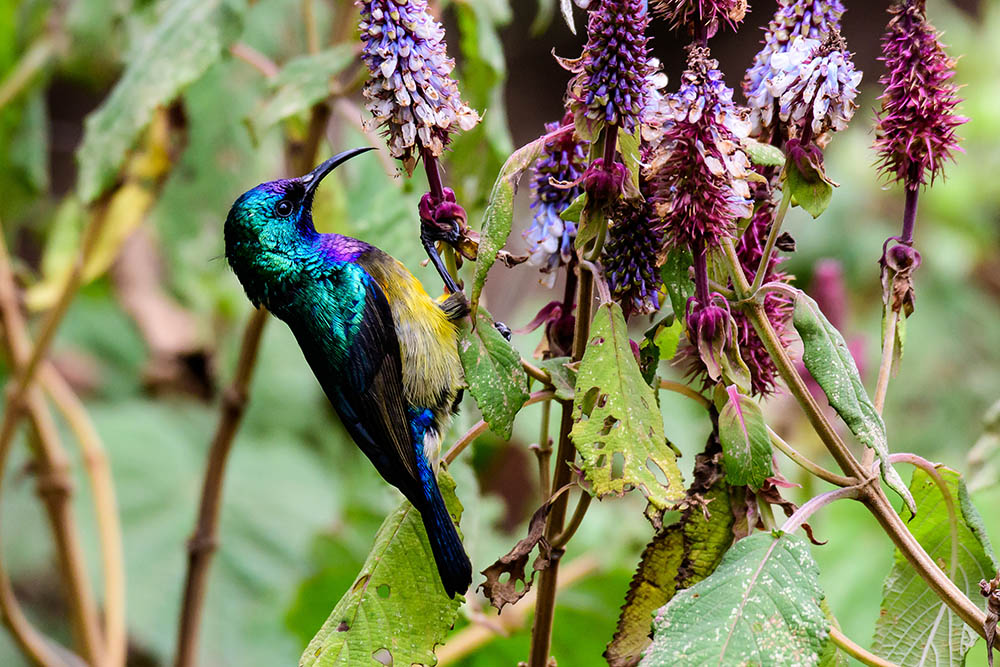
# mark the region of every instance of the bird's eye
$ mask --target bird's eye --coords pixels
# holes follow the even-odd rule
[[[282,217],[286,217],[290,215],[293,211],[294,207],[290,201],[286,199],[282,199],[276,204],[274,209],[276,214]]]

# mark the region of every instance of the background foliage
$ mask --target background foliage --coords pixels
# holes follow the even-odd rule
[[[64,3],[0,0],[0,75],[10,72],[33,49],[45,47],[43,63],[27,87],[0,109],[0,215],[5,239],[18,258],[17,275],[42,306],[46,287],[65,267],[80,236],[81,206],[108,178],[108,167],[85,158],[124,150],[145,123],[133,120],[172,98],[172,87],[181,86],[187,142],[164,181],[139,169],[136,179],[149,193],[144,216],[120,222],[126,244],[113,269],[87,285],[73,304],[54,346],[55,363],[82,393],[109,451],[124,524],[130,635],[134,664],[168,664],[172,650],[185,556],[207,445],[216,417],[215,392],[228,379],[248,305],[222,256],[221,226],[232,199],[255,183],[285,174],[282,135],[300,136],[320,79],[346,66],[341,52],[306,61],[299,1],[189,3],[148,0],[92,0]],[[399,500],[343,433],[284,326],[268,327],[248,409],[227,476],[220,546],[209,589],[201,655],[204,665],[292,665],[362,566],[378,527]],[[908,323],[907,358],[890,390],[885,419],[892,443],[965,472],[989,535],[1000,536],[997,435],[984,435],[983,415],[1000,394],[1000,257],[998,253],[1000,116],[994,88],[1000,72],[1000,4],[928,2],[959,61],[957,80],[965,85],[965,151],[943,182],[921,197],[919,307]],[[486,111],[484,124],[457,139],[444,164],[472,222],[482,220],[486,196],[507,155],[560,115],[561,76],[546,54],[554,43],[561,55],[575,54],[578,42],[559,21],[528,27],[554,3],[479,1],[441,4],[464,91],[472,106]],[[828,173],[841,184],[821,221],[794,209],[786,223],[799,248],[788,268],[808,288],[820,260],[836,258],[851,300],[839,328],[865,350],[861,374],[870,387],[877,363],[880,308],[876,250],[897,222],[903,196],[875,181],[867,120],[861,112],[850,130],[839,135],[827,153]],[[621,598],[652,529],[638,517],[645,500],[634,495],[595,504],[564,560],[581,563],[579,580],[560,595],[552,651],[562,665],[593,665],[615,630]],[[532,405],[516,419],[510,444],[487,433],[454,466],[466,545],[477,571],[506,552],[538,502],[528,445],[537,437],[540,408]],[[328,180],[317,196],[318,225],[376,243],[400,259],[431,286],[437,278],[421,267],[414,212],[421,190],[373,157],[352,161]],[[893,555],[876,524],[861,507],[839,502],[811,520],[825,546],[811,548],[827,598],[847,635],[867,645],[878,615],[882,583]],[[68,632],[49,541],[36,501],[24,447],[17,447],[3,504],[7,554],[18,593],[41,626],[64,638]],[[497,266],[483,298],[496,318],[520,327],[551,297],[528,267],[511,271]],[[153,339],[124,299],[123,257],[149,251],[147,290],[165,298],[183,315],[165,332],[170,346]],[[661,402],[667,436],[684,455],[678,461],[686,479],[711,427],[700,410],[681,397],[665,393]],[[883,8],[852,3],[844,29],[870,85],[878,75],[874,39],[884,23]],[[74,158],[88,114],[102,101],[127,62],[150,61],[146,78],[87,122],[103,126],[100,143],[84,147],[82,171]],[[529,622],[457,664],[481,667],[512,664],[527,654]],[[236,57],[201,57],[198,50],[237,42],[251,46],[285,68],[270,80]],[[781,398],[768,407],[768,423],[818,461],[825,456],[805,425],[786,419]],[[359,106],[337,106],[328,136],[334,151],[371,142],[358,131]],[[349,36],[356,18],[349,3],[315,2],[320,30]],[[749,24],[720,54],[730,77],[742,71],[755,47]],[[146,51],[151,33],[169,11],[178,14],[177,41],[165,55]],[[664,33],[652,41],[673,79],[679,45]],[[0,633],[0,665],[24,664],[5,633]],[[97,563],[93,518],[81,512],[91,564]],[[514,246],[528,216],[523,194],[516,195]],[[811,495],[810,481],[790,469],[783,472],[805,486],[788,494],[797,501]],[[484,601],[474,598],[459,611],[458,633]],[[530,357],[538,334],[513,339],[523,356]],[[478,419],[468,401],[453,433]],[[769,17],[771,8],[759,2],[747,24]],[[982,437],[981,456],[968,463],[965,453]],[[870,90],[861,111],[873,108]]]

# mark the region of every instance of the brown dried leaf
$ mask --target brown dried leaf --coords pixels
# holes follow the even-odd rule
[[[479,586],[492,604],[499,612],[507,604],[517,603],[530,589],[534,580],[535,573],[548,568],[552,561],[553,551],[544,536],[546,521],[555,496],[537,510],[530,520],[527,536],[516,543],[511,551],[481,572],[487,580]],[[538,554],[533,563],[530,578],[526,573],[528,559],[537,544]],[[510,575],[504,581],[500,581],[504,574]],[[523,585],[518,591],[518,581]]]
[[[981,580],[980,585],[981,594],[987,598],[987,609],[986,620],[984,626],[987,644],[988,666],[993,667],[993,650],[995,643],[997,632],[997,625],[1000,618],[1000,570],[992,581]]]

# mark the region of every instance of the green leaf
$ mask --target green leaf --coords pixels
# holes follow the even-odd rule
[[[499,251],[504,245],[511,230],[513,211],[513,200],[519,178],[537,159],[541,154],[549,135],[543,135],[515,151],[507,160],[501,170],[491,192],[482,227],[480,244],[474,273],[472,291],[470,300],[473,313],[477,310],[479,301],[489,270],[495,261]]]
[[[641,198],[639,191],[639,181],[641,168],[639,127],[637,127],[633,133],[621,132],[618,133],[618,148],[622,155],[623,161],[629,172],[629,183],[628,187],[630,192],[630,197],[633,194]]]
[[[669,251],[661,270],[661,277],[667,290],[675,317],[684,325],[687,301],[694,293],[695,288],[689,274],[689,270],[693,263],[693,256],[689,250],[676,248]]]
[[[552,382],[555,392],[555,397],[560,400],[574,400],[577,373],[569,368],[565,365],[571,362],[570,357],[557,357],[538,362],[538,365],[548,373]]]
[[[786,157],[783,151],[777,147],[767,143],[763,143],[748,137],[743,137],[740,141],[743,150],[753,164],[760,166],[770,166],[775,167],[785,165]]]
[[[660,358],[670,360],[675,356],[684,328],[682,321],[683,317],[675,315],[669,325],[661,325],[654,334],[653,341],[660,350]]]
[[[591,326],[590,341],[579,368],[575,394],[571,437],[582,457],[582,468],[596,496],[601,497],[611,494],[621,494],[638,486],[653,507],[663,511],[682,496],[681,474],[677,466],[674,451],[667,445],[660,413],[654,392],[644,380],[630,345],[627,326],[620,307],[612,302],[599,305]]]
[[[274,93],[250,121],[255,134],[258,136],[279,121],[307,110],[328,96],[330,91],[330,80],[355,61],[354,48],[349,44],[342,44],[321,52],[292,59],[281,70],[270,83]]]
[[[804,345],[803,362],[813,377],[824,391],[830,403],[860,442],[873,449],[879,458],[882,476],[888,486],[902,497],[911,511],[915,513],[914,501],[903,480],[889,462],[889,452],[884,423],[868,396],[852,356],[841,334],[825,317],[813,299],[799,290],[795,299],[793,323]]]
[[[430,554],[430,546],[420,514],[405,500],[397,510],[387,517],[376,535],[374,545],[353,586],[346,592],[302,654],[299,667],[329,667],[373,664],[373,658],[384,664],[436,665],[434,649],[444,638],[455,621],[462,597],[450,598],[445,592]],[[455,483],[446,472],[441,472],[438,481],[447,506],[457,520],[463,510],[454,493]]]
[[[560,215],[560,218],[566,221],[575,223],[579,223],[581,215],[586,205],[587,197],[586,193],[580,193]]]
[[[174,0],[168,6],[159,22],[111,92],[98,109],[87,116],[83,140],[76,154],[79,165],[78,192],[84,203],[91,203],[111,184],[131,147],[142,130],[149,123],[156,108],[170,102],[189,84],[196,80],[220,57],[224,50],[240,33],[242,22],[239,12],[227,2],[220,0]]]
[[[711,576],[677,595],[658,612],[654,625],[653,641],[640,664],[649,667],[664,665],[817,665],[829,632],[829,623],[820,606],[824,596],[818,584],[819,571],[804,540],[792,535],[775,536],[769,533],[757,533],[739,541],[726,553],[718,567]]]
[[[464,327],[459,340],[459,354],[470,391],[481,411],[484,419],[494,433],[506,439],[510,439],[514,418],[529,396],[527,388],[527,376],[520,363],[520,355],[495,328],[491,316],[481,307],[475,315],[475,328]]]
[[[757,404],[749,396],[740,393],[735,385],[731,385],[720,391],[722,402],[718,418],[719,436],[723,451],[723,460],[728,481],[733,485],[750,487],[754,490],[760,489],[766,479],[772,475],[772,453],[770,439],[762,412]]]
[[[897,549],[894,563],[885,581],[881,609],[875,629],[873,652],[902,666],[964,665],[966,654],[979,637],[929,587]],[[979,580],[992,578],[996,574],[997,564],[980,516],[969,500],[964,480],[958,472],[938,465],[937,470],[949,491],[948,499],[928,473],[919,468],[914,470],[910,488],[918,509],[915,517],[904,509],[903,516],[911,533],[958,587],[972,600],[979,600]]]
[[[814,218],[818,218],[827,207],[832,197],[833,186],[816,171],[812,169],[810,174],[803,174],[793,161],[791,161],[785,172],[785,187],[789,187],[792,198],[792,203],[800,206]]]
[[[659,532],[645,548],[623,605],[616,632],[604,655],[611,667],[634,665],[650,642],[649,636],[654,612],[672,599],[676,592],[692,586],[712,573],[731,544],[733,519],[728,488],[717,466],[705,454],[699,454],[696,460],[695,480],[688,492],[689,498],[697,498],[684,511],[679,521]],[[700,478],[699,471],[708,472],[708,479]]]

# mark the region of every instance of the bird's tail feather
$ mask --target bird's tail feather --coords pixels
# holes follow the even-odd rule
[[[472,578],[472,566],[439,490],[435,481],[428,494],[427,503],[421,510],[421,515],[444,588],[450,597],[454,598],[456,593],[465,593],[471,584]]]

